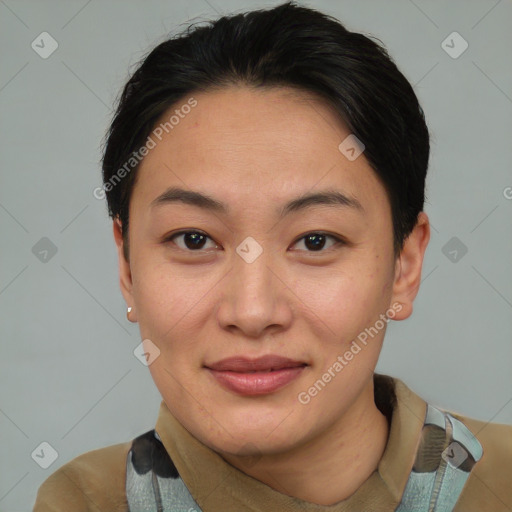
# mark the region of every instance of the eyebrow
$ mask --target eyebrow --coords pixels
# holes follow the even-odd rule
[[[292,200],[276,210],[276,214],[279,218],[283,218],[290,213],[300,211],[316,205],[326,205],[336,207],[349,208],[364,213],[364,209],[361,203],[353,196],[348,195],[336,190],[325,190],[317,192],[303,195]],[[171,187],[153,200],[150,205],[151,209],[164,205],[178,202],[194,206],[206,210],[221,214],[228,215],[230,211],[229,206],[205,194],[196,191],[175,187]]]

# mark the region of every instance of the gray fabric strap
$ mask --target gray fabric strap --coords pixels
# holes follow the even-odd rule
[[[130,512],[202,512],[179,475],[172,461],[166,451],[156,431],[152,430],[134,439],[132,446],[127,456],[126,469],[126,494]]]

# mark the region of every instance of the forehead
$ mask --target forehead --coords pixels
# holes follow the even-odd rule
[[[339,149],[339,144],[351,134],[337,114],[321,100],[310,94],[288,88],[255,89],[239,86],[192,94],[169,108],[154,126],[159,129],[159,137],[152,136],[156,144],[142,161],[132,198],[138,205],[148,208],[152,201],[169,187],[174,186],[201,191],[234,206],[268,208],[275,212],[277,204],[282,204],[289,198],[327,188],[341,191],[371,208],[386,207],[385,191],[363,154],[355,160],[349,161]],[[193,108],[182,108],[191,97],[197,102]],[[173,115],[172,124],[168,122]]]

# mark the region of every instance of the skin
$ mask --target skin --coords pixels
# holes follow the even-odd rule
[[[350,496],[376,469],[387,443],[388,423],[373,401],[373,375],[385,333],[385,327],[307,404],[299,403],[298,394],[308,390],[349,348],[353,340],[395,304],[402,305],[394,320],[409,318],[420,283],[422,263],[430,235],[428,216],[423,211],[398,258],[394,257],[391,209],[383,186],[363,155],[350,162],[337,147],[351,133],[321,99],[285,87],[259,90],[236,86],[193,95],[199,104],[143,159],[129,207],[129,262],[124,259],[120,221],[114,220],[113,229],[118,251],[121,289],[128,306],[133,307],[129,320],[139,323],[142,339],[149,339],[160,349],[160,355],[148,368],[169,410],[189,432],[235,467],[279,491],[318,504],[331,505]],[[241,396],[222,388],[203,365],[231,356],[256,357],[267,354],[277,354],[309,363],[298,378],[276,392],[260,396]],[[275,209],[293,198],[330,187],[358,199],[365,212],[351,208],[316,205],[278,220]],[[229,205],[230,214],[213,213],[180,202],[151,209],[150,202],[172,185],[205,193]],[[182,229],[199,230],[207,235],[202,249],[191,249],[183,235],[163,243],[164,236]],[[256,260],[248,264],[235,250],[250,235],[264,250]],[[327,237],[320,252],[307,245],[303,236],[321,231],[345,239],[345,245]],[[167,120],[175,105],[161,118]]]

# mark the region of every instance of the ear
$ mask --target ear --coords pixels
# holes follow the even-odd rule
[[[118,217],[116,217],[113,222],[113,232],[118,254],[119,275],[120,288],[127,305],[128,306],[133,308],[129,316],[129,320],[136,323],[136,314],[134,306],[134,301],[132,293],[132,278],[130,264],[126,259],[124,255],[124,243],[122,235],[122,224]]]
[[[396,261],[395,268],[395,277],[391,304],[399,303],[403,306],[400,311],[396,313],[393,319],[398,320],[403,320],[407,318],[412,314],[413,308],[413,302],[419,290],[421,279],[421,274],[423,261],[426,248],[430,239],[430,230],[429,219],[425,212],[420,212],[415,227],[404,243],[402,251]]]

